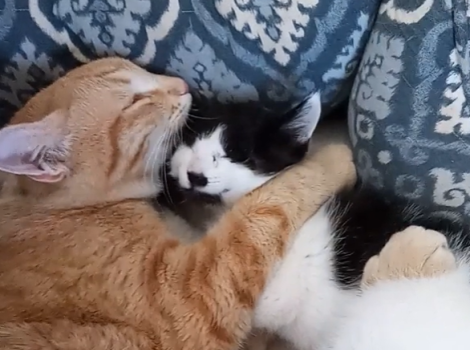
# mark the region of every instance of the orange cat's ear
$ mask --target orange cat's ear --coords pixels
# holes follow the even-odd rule
[[[65,115],[61,112],[55,112],[39,121],[31,123],[26,123],[8,126],[0,130],[0,171],[13,174],[27,176],[34,180],[39,182],[52,183],[61,181],[68,174],[69,170],[66,164],[69,156],[68,141],[64,126]]]

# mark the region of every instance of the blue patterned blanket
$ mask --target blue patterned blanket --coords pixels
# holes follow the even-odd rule
[[[221,101],[256,100],[272,108],[293,103],[315,89],[324,89],[323,98],[326,106],[345,98],[352,83],[354,70],[357,66],[378,8],[378,0],[253,0],[0,0],[0,113],[6,118],[38,89],[81,62],[107,55],[119,55],[133,60],[153,71],[179,75],[186,79],[192,87],[208,97]]]

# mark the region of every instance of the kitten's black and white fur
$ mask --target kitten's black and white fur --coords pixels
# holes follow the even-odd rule
[[[468,226],[448,220],[432,218],[425,214],[427,208],[419,208],[390,194],[380,193],[363,185],[340,194],[322,207],[303,227],[291,244],[287,255],[273,274],[257,306],[255,314],[255,325],[280,335],[291,342],[300,350],[418,350],[467,349],[467,334],[470,329],[470,293],[468,255],[470,240]],[[169,172],[183,190],[219,197],[228,204],[267,181],[280,171],[302,159],[308,148],[308,142],[320,117],[320,98],[315,93],[290,113],[276,116],[260,111],[251,114],[235,110],[217,116],[205,115],[206,119],[195,119],[181,144],[172,157]],[[466,283],[461,284],[462,278],[432,281],[426,280],[428,293],[422,298],[412,284],[404,286],[409,298],[395,291],[392,283],[384,299],[363,301],[368,294],[361,294],[358,285],[366,262],[383,248],[393,234],[412,225],[416,225],[442,232],[448,239],[450,248],[459,258],[459,276],[464,276]],[[368,317],[347,314],[359,300],[364,303],[364,312]],[[378,314],[373,312],[385,303],[396,303],[397,307]],[[349,317],[356,317],[357,321],[351,323],[343,322]],[[381,335],[372,338],[370,332]],[[436,300],[436,295],[441,296],[441,300]],[[372,311],[367,314],[367,305]]]
[[[195,108],[191,111],[187,126],[183,132],[183,141],[176,149],[166,169],[165,189],[157,199],[157,208],[167,208],[162,213],[174,233],[181,239],[192,241],[200,237],[225,208],[224,204],[230,204],[239,197],[264,183],[284,169],[300,161],[305,155],[308,149],[309,140],[320,118],[320,95],[316,93],[293,109],[281,114],[268,110],[253,102],[226,104],[218,104],[194,98]]]
[[[253,103],[216,106],[200,106],[197,113],[202,116],[190,118],[183,143],[176,151],[171,159],[170,175],[178,180],[179,186],[184,189],[189,189],[211,195],[221,196],[224,202],[230,202],[264,183],[280,171],[302,159],[307,151],[309,140],[320,118],[320,95],[317,93],[291,111],[277,115],[264,109]]]

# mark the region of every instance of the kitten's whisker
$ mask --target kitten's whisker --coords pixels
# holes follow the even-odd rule
[[[188,116],[192,117],[190,118],[205,120],[210,120],[213,118],[208,117],[200,116],[189,113],[188,112]]]
[[[166,133],[159,138],[157,143],[153,144],[148,158],[145,167],[145,174],[148,174],[150,171],[150,180],[152,183],[156,183],[155,178],[155,166],[161,163],[159,158],[160,154],[160,150],[163,143],[166,137]]]
[[[177,143],[182,137],[183,127],[179,127],[172,131],[169,136],[165,138],[164,149],[165,160],[164,164],[161,169],[162,173],[161,175],[164,188],[164,195],[167,199],[171,205],[175,205],[173,199],[169,190],[169,185],[167,168],[168,160],[170,156],[170,151]],[[177,111],[180,113],[183,111]],[[187,120],[184,121],[187,123]]]
[[[208,184],[217,184],[221,183],[221,180],[214,180],[208,179]]]
[[[158,148],[159,150],[161,144],[161,140],[159,140],[159,142],[154,144],[151,151],[150,156],[148,159],[146,166],[146,174],[149,174],[150,178],[151,183],[155,183],[154,174],[154,170],[155,164],[157,161],[157,156]]]
[[[195,134],[197,134],[197,132],[193,129],[191,128],[188,122],[189,121],[186,121],[184,127],[188,128],[189,130]]]
[[[182,141],[183,139],[183,128],[180,128],[179,131],[179,141]],[[186,120],[185,123],[186,123],[185,125],[189,122]]]
[[[166,159],[164,164],[161,168],[162,172],[162,176],[163,184],[164,195],[168,200],[171,205],[174,205],[174,203],[169,190],[169,184],[167,176],[168,176],[167,171],[167,166]],[[172,133],[174,134],[170,135],[167,141],[165,146],[165,150],[166,158],[169,158],[168,157],[169,148],[170,148],[174,141],[174,139],[177,134],[178,133]]]
[[[149,146],[151,147],[148,151],[147,159],[145,160],[144,171],[144,176],[148,176],[149,165],[153,157],[153,153],[154,145],[149,142]]]

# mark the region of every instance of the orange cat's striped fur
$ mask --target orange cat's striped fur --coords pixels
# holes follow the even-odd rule
[[[14,118],[11,126],[0,131],[0,168],[8,174],[0,202],[0,349],[215,349],[234,349],[250,331],[252,310],[270,272],[277,261],[282,258],[289,240],[306,220],[333,192],[356,179],[349,150],[344,146],[330,147],[289,170],[242,199],[197,243],[185,246],[167,234],[164,224],[147,200],[160,192],[161,183],[155,171],[164,163],[168,146],[185,121],[191,100],[186,84],[180,79],[151,74],[124,59],[110,58],[96,61],[76,69],[35,96]]]

